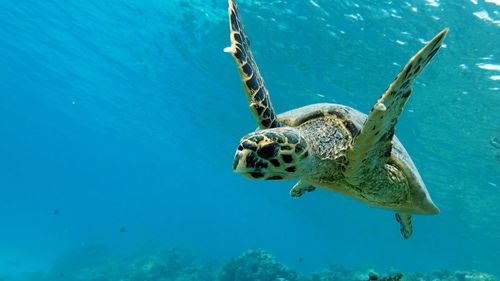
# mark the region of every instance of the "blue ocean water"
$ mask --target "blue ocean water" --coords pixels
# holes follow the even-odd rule
[[[276,1],[239,0],[242,15],[253,50],[278,112],[318,102],[341,103],[366,113],[409,58],[441,29],[451,28],[444,47],[414,85],[414,92],[395,131],[417,165],[433,199],[442,211],[438,216],[414,216],[414,236],[403,241],[392,212],[372,208],[334,193],[316,191],[294,200],[287,195],[294,182],[249,181],[231,172],[233,154],[240,138],[257,127],[246,104],[233,59],[221,50],[229,45],[226,1],[190,0],[132,0],[84,1],[68,0],[24,1],[2,0],[0,10],[0,273],[18,273],[48,270],[66,252],[91,245],[105,245],[117,252],[128,252],[147,240],[188,248],[204,259],[227,260],[249,249],[262,248],[274,254],[282,262],[306,274],[330,265],[390,267],[405,271],[474,270],[500,275],[500,151],[494,142],[500,137],[500,4],[497,0],[353,1],[304,0]]]

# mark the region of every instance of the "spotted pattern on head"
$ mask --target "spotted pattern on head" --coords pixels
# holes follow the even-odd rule
[[[308,156],[307,145],[304,139],[297,135],[293,132],[283,129],[277,132],[270,132],[258,131],[250,134],[242,139],[238,148],[239,152],[246,148],[256,153],[247,155],[246,168],[259,168],[260,172],[255,177],[252,173],[251,176],[257,179],[276,180],[286,179],[283,176],[275,173],[286,174],[291,174],[297,172],[297,163]],[[257,167],[257,163],[265,163],[266,167]],[[252,161],[247,161],[249,157]]]
[[[229,21],[231,46],[223,50],[232,54],[238,67],[243,85],[251,111],[259,126],[262,129],[279,127],[280,124],[273,109],[269,95],[264,82],[250,48],[250,43],[242,23],[239,10],[236,4],[233,0],[229,0]]]
[[[396,123],[412,91],[411,85],[414,80],[424,69],[440,48],[448,30],[446,28],[436,36],[410,60],[384,93],[380,99],[376,102],[368,116],[359,135],[354,140],[353,147],[348,153],[348,164],[344,173],[346,177],[351,184],[358,184],[367,179],[366,176],[372,174],[373,170],[381,167],[390,160],[392,149],[392,141]]]

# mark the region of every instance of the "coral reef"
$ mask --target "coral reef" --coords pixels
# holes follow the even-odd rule
[[[125,281],[212,281],[214,278],[213,273],[205,266],[201,262],[197,261],[196,257],[185,251],[178,248],[173,248],[159,255],[150,255],[138,258],[133,263],[130,269],[126,275],[122,280]]]
[[[68,253],[57,260],[51,269],[46,273],[31,273],[18,276],[0,275],[0,281],[213,281],[215,278],[215,270],[211,269],[205,262],[200,261],[188,251],[176,247],[172,248],[155,249],[155,253],[146,253],[134,257],[113,255],[106,247],[98,245],[94,245],[81,248]]]
[[[339,266],[331,266],[326,269],[315,273],[311,277],[311,281],[343,281],[347,280],[356,281],[397,281],[402,280],[403,274],[398,272],[385,274],[388,276],[382,277],[371,267],[365,267],[353,269],[350,269]]]
[[[251,250],[244,253],[239,257],[231,260],[225,265],[224,265],[219,273],[218,280],[221,281],[307,281],[310,280],[300,275],[299,273],[276,261],[275,257],[263,250],[258,249],[256,250]]]
[[[57,260],[48,272],[34,272],[16,276],[0,273],[0,281],[500,281],[492,275],[475,271],[440,271],[432,274],[412,273],[401,273],[394,270],[385,271],[381,273],[370,267],[362,267],[353,269],[339,266],[332,266],[307,276],[300,273],[279,262],[274,256],[264,250],[250,250],[218,267],[200,260],[193,254],[181,248],[171,248],[155,245],[149,249],[142,248],[141,252],[130,255],[115,255],[104,246],[95,245],[81,248],[68,253]]]
[[[457,271],[453,272],[449,271],[441,271],[433,273],[429,276],[424,275],[419,273],[413,273],[408,275],[408,278],[403,279],[402,281],[499,281],[493,275],[485,273],[474,271]]]
[[[403,274],[398,272],[398,273],[393,274],[390,276],[385,277],[381,278],[380,278],[376,275],[372,273],[369,276],[369,277],[368,281],[372,280],[385,281],[399,281],[403,276]]]

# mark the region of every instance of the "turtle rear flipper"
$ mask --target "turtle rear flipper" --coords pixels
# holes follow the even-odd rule
[[[272,128],[280,126],[270,100],[269,94],[265,86],[264,81],[260,73],[250,48],[250,43],[243,26],[240,16],[239,10],[234,0],[228,0],[229,21],[231,46],[224,49],[225,52],[232,54],[238,67],[243,85],[250,108],[258,124],[261,129]]]
[[[376,169],[384,166],[388,161],[391,156],[392,146],[392,141],[396,123],[412,91],[411,85],[415,78],[418,76],[440,48],[448,30],[449,29],[445,29],[436,36],[410,60],[373,107],[366,120],[359,135],[353,141],[352,149],[347,154],[348,162],[344,174],[348,182],[352,184],[358,184],[367,178],[365,176],[370,174]]]
[[[400,224],[400,230],[401,234],[405,239],[409,238],[412,234],[413,230],[412,231],[411,215],[404,213],[396,213],[396,219]]]

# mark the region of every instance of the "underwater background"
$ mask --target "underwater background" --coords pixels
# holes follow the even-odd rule
[[[223,273],[256,260],[271,261],[274,267],[263,267],[262,271],[294,270],[309,278],[327,268],[369,268],[356,278],[368,278],[368,271],[418,272],[429,275],[439,272],[483,272],[500,277],[500,2],[496,0],[357,1],[299,0],[238,0],[240,8],[256,59],[278,112],[320,102],[340,103],[367,112],[412,55],[444,27],[451,28],[442,49],[414,84],[414,91],[397,126],[396,133],[412,157],[441,213],[435,216],[413,216],[414,235],[408,240],[402,239],[393,212],[373,208],[343,196],[319,190],[293,200],[288,193],[295,182],[249,181],[231,171],[233,154],[240,138],[256,128],[245,99],[233,58],[221,50],[229,45],[226,0],[43,0],[1,0],[0,13],[0,280],[215,280],[258,280],[257,276],[239,279]],[[323,277],[312,280],[348,280]],[[287,276],[279,280],[300,280]]]

